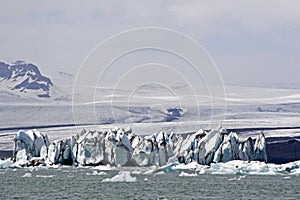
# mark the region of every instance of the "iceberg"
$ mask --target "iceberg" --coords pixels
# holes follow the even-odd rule
[[[14,167],[14,164],[12,160],[11,159],[7,159],[5,160],[0,160],[0,169],[3,169],[10,168]]]
[[[49,141],[47,135],[42,135],[39,131],[35,130],[28,130],[26,131],[19,131],[16,135],[14,139],[15,142],[13,152],[13,160],[18,163],[22,165],[25,165],[27,160],[29,160],[32,158],[41,156],[41,151],[43,146],[46,146],[43,148],[42,156],[44,156],[44,152],[46,147],[47,149],[49,145]]]
[[[108,165],[104,166],[106,165],[100,165],[98,166],[97,166],[93,168],[94,170],[103,171],[108,171],[116,169],[113,167],[111,167]]]
[[[215,130],[206,131],[201,129],[195,133],[185,136],[172,133],[161,132],[145,137],[134,134],[131,128],[117,128],[99,131],[83,129],[75,136],[59,141],[49,142],[47,135],[41,134],[38,130],[19,131],[16,135],[14,141],[15,141],[13,159],[14,162],[22,166],[33,166],[42,164],[47,165],[59,164],[64,165],[97,166],[109,165],[116,166],[170,166],[167,168],[165,167],[164,171],[172,171],[171,167],[181,163],[187,165],[194,162],[203,165],[210,165],[214,166],[214,163],[224,163],[232,160],[255,161],[267,162],[266,145],[265,135],[261,132],[255,140],[250,137],[246,140],[240,140],[237,134],[222,128]]]
[[[115,176],[111,178],[107,178],[102,180],[102,182],[136,182],[137,180],[137,178],[136,177],[132,177],[130,174],[130,172],[124,172],[126,171],[122,172],[121,172]]]
[[[93,171],[93,173],[87,173],[85,174],[89,176],[94,175],[92,176],[101,175],[106,175],[106,172],[100,171],[102,172]]]
[[[189,174],[191,173],[187,173],[182,171],[179,175],[181,177],[194,177],[198,175],[194,173]]]
[[[284,175],[288,174],[295,175],[299,175],[300,170],[300,161],[284,164],[279,165],[273,164],[269,164],[264,162],[256,161],[251,161],[234,160],[223,163],[212,163],[209,165],[202,165],[196,162],[192,162],[188,164],[177,164],[171,167],[172,171],[181,172],[181,177],[190,174],[212,174],[241,175],[245,176],[246,175]],[[163,166],[160,168],[165,168],[169,166]],[[190,171],[192,173],[186,173]]]
[[[267,156],[266,151],[266,144],[265,137],[263,133],[260,133],[257,140],[256,141],[254,147],[254,159],[260,161],[265,161]]]
[[[32,174],[30,173],[25,173],[22,177],[26,178],[31,177],[32,177]]]
[[[51,178],[55,176],[56,175],[36,175],[36,177],[41,178]]]

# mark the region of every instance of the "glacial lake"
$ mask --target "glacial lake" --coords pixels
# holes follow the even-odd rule
[[[300,176],[287,174],[279,175],[212,175],[182,176],[177,172],[157,174],[145,173],[146,168],[115,168],[114,170],[106,171],[95,170],[93,167],[81,168],[70,167],[44,168],[36,167],[34,168],[8,169],[0,169],[0,183],[1,199],[300,199]],[[127,171],[132,179],[124,182],[103,182],[104,179],[112,180],[111,178],[117,175],[121,171]]]

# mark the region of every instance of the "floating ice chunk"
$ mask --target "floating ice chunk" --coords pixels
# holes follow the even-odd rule
[[[179,164],[177,163],[169,163],[171,164],[167,164],[158,168],[157,171],[160,172],[160,171],[167,172],[175,172],[176,171],[173,167]]]
[[[196,170],[202,167],[207,167],[209,166],[200,165],[196,162],[190,162],[192,163],[184,164],[179,164],[172,167],[173,170]]]
[[[0,169],[4,169],[14,167],[14,164],[12,160],[11,159],[8,159],[4,160],[0,160]]]
[[[154,165],[155,166],[151,166],[149,170],[146,171],[142,174],[146,175],[153,174],[155,172],[157,172],[155,171],[159,168],[158,167]]]
[[[95,171],[94,170],[93,175],[106,175],[107,173],[102,171],[100,172]]]
[[[176,163],[179,164],[178,159],[176,156],[172,156],[174,157],[170,157],[168,160],[168,164],[172,163]]]
[[[295,161],[297,162],[292,162],[280,165],[280,171],[285,172],[295,172],[298,168],[299,170],[300,165],[300,161]]]
[[[142,173],[142,171],[136,170],[132,171],[131,174],[133,174],[138,175]]]
[[[199,172],[199,174],[230,174],[253,175],[275,175],[290,172],[290,174],[300,174],[300,169],[298,163],[295,162],[293,163],[283,165],[267,164],[263,162],[255,161],[250,162],[237,160],[233,160],[235,161],[231,161],[224,163],[213,163],[209,166],[205,165],[201,165],[196,162],[192,162],[187,164],[179,164],[172,166],[172,171],[182,171],[186,172],[188,170]],[[163,166],[158,169],[168,168],[168,166]],[[243,176],[240,177],[243,178]]]
[[[32,174],[30,173],[26,173],[21,177],[32,177]]]
[[[166,173],[163,171],[161,171],[154,174],[155,175],[164,175]]]
[[[109,166],[111,165],[101,165],[97,166],[93,168],[94,170],[103,171],[108,171],[113,170],[116,168]]]
[[[36,175],[36,177],[45,178],[51,178],[55,176],[56,175]]]
[[[107,178],[101,181],[104,182],[136,182],[137,178],[136,177],[132,177],[130,174],[130,172],[126,172],[125,171],[121,172],[115,176],[111,178]]]
[[[58,169],[62,166],[58,165],[49,165],[48,168],[57,169]]]
[[[278,166],[271,164],[267,164],[263,162],[255,161],[250,162],[237,160],[233,160],[235,161],[231,161],[224,163],[211,164],[210,168],[206,170],[206,174],[237,174],[256,175],[274,175],[278,174]]]
[[[239,176],[237,179],[236,177],[228,179],[230,181],[236,181],[234,180],[239,181],[245,178],[247,176],[245,175],[243,176]]]
[[[198,170],[196,171],[199,171],[200,176],[201,175],[205,174],[205,169],[203,167]]]
[[[276,169],[274,165],[270,164],[269,165],[263,162],[253,161],[245,165],[242,166],[244,167],[240,170],[241,174],[258,175],[274,175],[278,174],[278,170]]]
[[[231,165],[227,165],[223,163],[212,163],[210,167],[211,168],[209,168],[204,172],[207,174],[238,174],[239,172],[239,170],[235,168],[235,167]]]
[[[101,170],[101,172],[93,171],[93,173],[86,173],[86,175],[94,175],[92,176],[99,175],[106,175],[107,173],[106,172],[102,172]]]
[[[198,175],[194,173],[193,174],[187,173],[182,171],[179,175],[181,177],[194,177]]]
[[[295,169],[291,171],[291,174],[294,175],[300,175],[300,168],[296,169]]]

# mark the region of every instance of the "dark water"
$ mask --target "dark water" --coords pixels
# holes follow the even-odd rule
[[[106,171],[106,175],[90,175],[95,171],[91,168],[86,169],[70,168],[48,169],[20,169],[14,170],[10,169],[0,170],[0,182],[1,199],[300,199],[300,176],[279,175],[275,176],[248,176],[242,177],[238,175],[199,175],[195,177],[179,177],[179,173],[168,173],[161,175],[141,175],[131,174],[131,176],[137,177],[137,182],[100,182],[106,178],[110,178],[116,175],[119,171]],[[30,173],[32,177],[22,177],[25,173]]]

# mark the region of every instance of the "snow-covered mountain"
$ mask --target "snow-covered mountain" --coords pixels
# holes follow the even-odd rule
[[[47,76],[42,75],[39,69],[36,65],[22,61],[16,61],[18,62],[10,63],[0,62],[0,80],[1,90],[9,92],[13,92],[14,94],[21,95],[25,93],[29,94],[36,97],[43,98],[48,98],[51,96],[50,91],[53,84],[50,78],[46,77]]]

